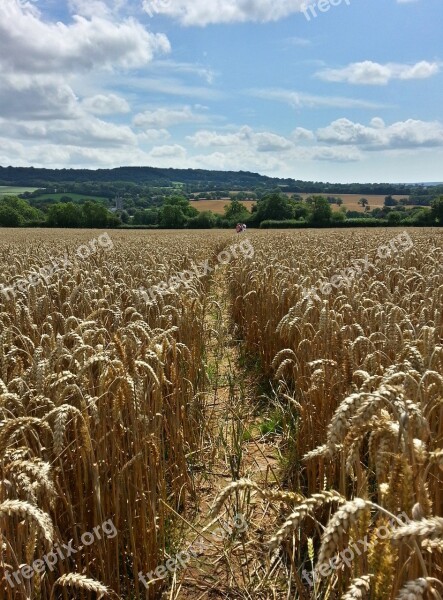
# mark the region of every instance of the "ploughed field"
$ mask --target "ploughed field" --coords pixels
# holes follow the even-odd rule
[[[298,598],[432,598],[443,594],[443,237],[441,229],[253,231],[237,235],[226,231],[189,232],[26,230],[0,229],[0,597],[9,600],[59,600],[103,597],[132,599],[181,598]],[[217,543],[214,537],[190,557],[190,534],[207,536],[218,523],[237,523]]]

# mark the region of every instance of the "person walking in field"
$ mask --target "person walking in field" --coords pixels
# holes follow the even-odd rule
[[[239,222],[236,227],[236,231],[237,233],[241,233],[242,231],[242,226]]]

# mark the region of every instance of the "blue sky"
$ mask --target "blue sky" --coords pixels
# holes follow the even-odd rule
[[[322,181],[443,181],[442,42],[443,3],[439,0],[203,0],[201,0],[2,0],[0,7],[0,165],[93,168],[133,165],[254,171],[273,176]]]

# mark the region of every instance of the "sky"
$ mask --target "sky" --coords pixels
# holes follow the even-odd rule
[[[143,166],[253,171],[270,176],[329,182],[443,182],[443,70],[443,0],[0,0],[0,165],[57,168],[110,168],[122,166]]]

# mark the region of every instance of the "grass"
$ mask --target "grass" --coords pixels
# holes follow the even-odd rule
[[[26,192],[34,192],[34,191],[39,188],[25,187],[4,186],[0,186],[0,196],[11,195],[16,196],[22,194]]]

